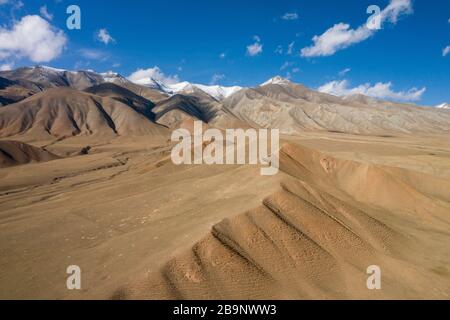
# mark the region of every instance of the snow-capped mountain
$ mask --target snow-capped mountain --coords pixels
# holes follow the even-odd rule
[[[217,99],[219,101],[224,99],[243,89],[242,87],[238,86],[226,87],[217,85],[209,86],[202,85],[196,84],[195,86],[205,92]]]
[[[107,71],[109,72],[101,73],[100,74],[103,78],[105,82],[113,83],[118,84],[129,83],[130,81],[118,73],[111,71]]]
[[[43,89],[57,87],[70,87],[79,90],[83,90],[92,86],[105,82],[103,76],[90,70],[86,71],[72,71],[44,66],[37,66],[33,67],[26,67],[13,70],[3,71],[0,72],[0,77],[1,77],[11,80],[25,80],[37,84]]]
[[[167,85],[162,82],[151,77],[145,77],[138,79],[135,80],[131,79],[127,79],[130,81],[138,85],[144,86],[153,89],[163,92],[163,93],[172,94],[173,90]]]
[[[442,109],[450,109],[450,104],[446,103],[443,103],[437,106],[435,106],[435,108]]]
[[[283,85],[290,84],[291,82],[291,81],[287,79],[280,76],[276,76],[261,84],[260,86],[264,86],[272,84]]]
[[[184,93],[188,94],[193,93],[197,90],[201,90],[215,99],[220,101],[244,88],[238,86],[226,87],[227,86],[194,84],[186,81],[177,83],[168,83],[149,77],[142,78],[138,80],[131,81],[118,73],[111,71],[103,73],[98,73],[92,70],[73,71],[45,66],[35,66],[33,67],[20,68],[15,70],[0,72],[0,76],[13,80],[18,79],[25,79],[43,85],[44,88],[66,86],[81,90],[106,82],[114,83],[119,85],[123,84],[132,83],[160,91],[162,94],[173,95],[179,93]]]
[[[237,86],[228,87],[216,85],[209,86],[200,84],[194,84],[186,81],[177,83],[163,83],[163,82],[150,77],[134,80],[134,83],[155,89],[167,94],[171,95],[179,93],[185,93],[187,94],[192,93],[196,90],[200,90],[206,93],[219,101],[224,99],[244,88]]]

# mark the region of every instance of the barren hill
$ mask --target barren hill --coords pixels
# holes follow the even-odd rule
[[[44,162],[60,158],[44,149],[35,147],[24,143],[13,141],[0,141],[0,168],[7,167],[35,162]]]
[[[123,87],[113,83],[104,83],[87,89],[84,91],[92,94],[103,97],[108,97],[118,101],[131,107],[136,111],[140,113],[153,120],[154,120],[154,115],[151,110],[155,105],[154,103],[146,99]]]
[[[0,107],[10,104],[18,102],[36,93],[37,92],[41,91],[39,87],[31,83],[24,81],[13,81],[0,77]]]
[[[281,169],[289,175],[278,192],[266,198],[261,206],[225,220],[213,226],[211,232],[185,252],[177,254],[157,272],[145,274],[115,293],[114,298],[121,299],[312,299],[389,299],[446,298],[450,287],[447,275],[438,262],[446,250],[448,239],[442,234],[443,243],[429,239],[434,243],[432,251],[426,248],[432,243],[414,241],[428,233],[445,233],[448,228],[450,207],[450,181],[397,168],[365,164],[355,161],[339,159],[293,144],[286,144],[281,151]],[[372,265],[380,266],[383,276],[383,291],[367,290],[367,268]],[[433,183],[443,188],[440,192],[432,187]]]
[[[165,129],[152,121],[129,106],[112,98],[99,96],[66,88],[54,88],[35,95],[23,101],[0,109],[0,137],[6,137],[21,134],[32,134],[36,136],[52,136],[60,138],[78,135],[125,135],[158,134],[164,133]]]
[[[450,113],[429,108],[376,100],[365,97],[351,97],[346,99],[310,90],[303,86],[291,82],[275,83],[270,83],[259,87],[242,90],[223,101],[223,106],[241,119],[257,127],[278,128],[284,133],[293,134],[303,131],[326,131],[359,134],[367,134],[382,135],[396,133],[409,133],[413,132],[432,133],[450,132]]]
[[[83,90],[87,88],[105,82],[102,76],[94,72],[88,71],[76,71],[76,72],[61,70],[40,66],[28,67],[5,71],[0,71],[0,76],[10,80],[21,81],[25,80],[39,85],[43,88],[66,87],[70,87],[79,90]]]

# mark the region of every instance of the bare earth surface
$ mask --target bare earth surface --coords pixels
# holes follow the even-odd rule
[[[0,168],[0,299],[105,299],[110,298],[185,299],[226,298],[344,299],[353,298],[450,299],[450,137],[426,135],[382,137],[329,133],[304,133],[297,137],[285,137],[281,155],[281,172],[275,177],[263,177],[256,166],[174,166],[170,159],[171,145],[166,135],[150,135],[135,137],[81,136],[58,140],[50,137],[37,140],[32,136],[17,136],[6,139],[30,143],[54,155],[56,160]],[[382,272],[382,290],[372,292],[366,288],[366,268],[371,265],[380,265]],[[82,269],[82,291],[66,290],[66,267],[77,264]]]

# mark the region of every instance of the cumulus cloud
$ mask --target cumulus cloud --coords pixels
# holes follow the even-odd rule
[[[46,19],[51,21],[52,19],[53,21],[53,15],[49,13],[46,5],[45,5],[41,7],[40,8],[40,13],[42,17],[46,18]]]
[[[318,91],[338,96],[346,96],[356,94],[360,94],[379,99],[388,99],[402,101],[419,101],[426,90],[425,86],[423,89],[412,88],[407,91],[402,91],[396,92],[392,90],[392,83],[390,82],[385,83],[379,82],[372,86],[370,83],[363,84],[352,88],[347,80],[343,80],[339,81],[331,81],[318,88]]]
[[[0,27],[0,60],[12,56],[25,57],[34,62],[48,62],[58,57],[62,52],[67,42],[64,32],[50,25],[46,20],[36,15],[29,15],[24,17],[13,25],[11,29],[3,28]]]
[[[138,69],[128,77],[128,80],[138,84],[146,84],[150,83],[154,80],[168,85],[178,83],[179,81],[178,75],[165,75],[158,66],[154,66],[156,67],[145,69]]]
[[[373,31],[367,28],[365,25],[360,27],[355,30],[350,28],[350,24],[340,23],[335,25],[319,36],[314,36],[313,39],[314,45],[309,47],[303,48],[301,51],[301,56],[306,57],[329,56],[356,43],[358,43],[368,38],[373,35]]]
[[[104,29],[100,29],[97,33],[97,39],[101,42],[107,45],[110,43],[114,43],[116,42],[114,38],[110,35],[107,29],[103,28]]]
[[[261,44],[261,40],[259,36],[254,36],[255,43],[251,44],[252,45],[247,46],[247,55],[252,56],[250,57],[256,56],[263,52],[263,45]]]
[[[445,57],[446,55],[447,57],[447,55],[450,51],[450,46],[448,46],[444,48],[443,51],[442,55]]]
[[[297,20],[298,18],[298,14],[294,12],[291,13],[287,12],[289,13],[285,13],[282,17],[283,20]]]
[[[355,29],[351,29],[349,24],[345,23],[338,23],[327,30],[321,35],[312,37],[313,45],[306,47],[301,50],[301,56],[306,57],[330,56],[334,54],[338,51],[347,48],[352,45],[363,41],[374,35],[378,31],[375,29],[369,29],[366,24],[364,24]],[[389,4],[385,9],[380,12],[381,23],[388,22],[395,24],[401,15],[411,14],[413,10],[411,0],[391,0]]]

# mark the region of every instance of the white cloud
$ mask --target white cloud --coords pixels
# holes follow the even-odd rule
[[[295,42],[291,42],[288,46],[287,54],[290,55],[293,53],[293,49],[295,44]]]
[[[355,30],[350,29],[350,25],[343,23],[336,24],[320,36],[314,36],[313,39],[314,45],[302,49],[300,54],[304,57],[330,56],[340,50],[347,48],[353,44],[358,43],[368,38],[373,35],[373,31],[369,29],[364,25]]]
[[[226,57],[226,53],[222,53],[218,56],[222,59],[225,59]]]
[[[387,21],[388,21],[395,24],[400,16],[413,13],[413,9],[412,2],[411,0],[392,0],[389,4],[381,13],[382,22]]]
[[[292,13],[285,13],[282,17],[283,20],[297,20],[298,18],[298,14],[294,12]]]
[[[103,61],[107,59],[108,58],[108,54],[105,52],[100,50],[86,48],[78,50],[78,53],[82,56],[87,59],[94,60]]]
[[[116,41],[109,33],[107,29],[103,28],[104,29],[100,29],[97,34],[97,39],[101,42],[107,45],[110,43],[115,43]]]
[[[0,0],[0,5],[9,5],[11,6],[13,10],[17,10],[22,8],[24,5],[24,3],[20,0]]]
[[[447,55],[450,51],[450,46],[448,46],[444,48],[443,51],[442,55],[445,57],[446,55],[447,57]]]
[[[254,36],[255,43],[251,44],[252,45],[247,46],[247,55],[252,56],[250,57],[256,56],[263,52],[263,45],[259,42],[261,42],[261,40],[259,36]]]
[[[46,18],[46,19],[51,21],[52,19],[53,21],[53,15],[49,13],[46,5],[45,5],[41,7],[40,8],[40,13],[42,17]]]
[[[216,85],[219,81],[224,79],[225,77],[225,75],[223,74],[214,74],[211,79],[210,84],[211,85]]]
[[[11,29],[0,28],[0,59],[12,56],[21,57],[25,57],[34,62],[48,62],[58,57],[62,52],[67,42],[67,38],[64,32],[54,27],[41,17],[36,15],[29,15],[24,17],[19,21],[15,23]]]
[[[346,68],[344,69],[339,72],[339,76],[341,76],[341,77],[346,75],[347,73],[351,71],[351,68]]]
[[[338,51],[347,48],[352,45],[363,41],[375,34],[377,30],[368,28],[366,24],[364,24],[355,29],[351,29],[349,24],[343,23],[338,23],[324,32],[322,35],[313,37],[313,45],[302,49],[301,52],[301,56],[308,57],[329,56],[334,54]],[[385,9],[381,11],[381,22],[389,22],[395,24],[400,16],[406,14],[411,14],[413,10],[411,0],[391,0],[389,4]]]
[[[20,8],[24,6],[23,2],[19,0],[20,1],[4,0],[0,0],[0,5],[12,4],[16,9]]]
[[[138,69],[127,78],[134,83],[141,84],[146,84],[151,83],[152,79],[167,85],[178,83],[179,81],[178,75],[168,76],[165,75],[158,66],[154,66],[156,67],[145,69]]]
[[[338,96],[346,96],[356,94],[360,94],[379,99],[389,99],[401,101],[419,101],[426,90],[425,86],[423,89],[412,88],[407,91],[396,92],[392,90],[392,83],[390,82],[385,83],[379,82],[372,86],[370,83],[363,84],[356,87],[350,88],[348,80],[343,80],[339,81],[331,81],[318,88],[318,91]]]
[[[14,68],[14,64],[12,63],[7,63],[0,65],[0,71],[8,71],[13,69]],[[2,4],[1,1],[0,4]]]

